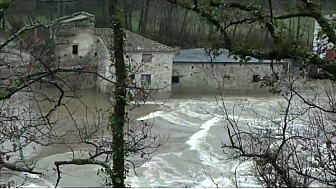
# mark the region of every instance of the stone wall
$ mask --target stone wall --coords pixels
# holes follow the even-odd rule
[[[212,63],[173,63],[173,76],[179,77],[178,82],[173,84],[174,92],[187,93],[193,92],[200,93],[210,93],[214,92],[214,90],[219,88],[237,92],[243,92],[255,90],[260,90],[260,82],[254,82],[252,77],[257,77],[261,79],[267,76],[271,78],[274,76],[269,64],[261,63],[260,64],[254,63]],[[283,68],[282,64],[274,64],[274,71],[280,75],[281,75]]]
[[[75,21],[66,23],[62,23],[54,27],[52,32],[54,33],[55,49],[54,49],[56,61],[56,66],[67,68],[75,66],[79,66],[83,67],[87,71],[97,71],[97,64],[99,60],[98,55],[97,42],[97,38],[94,34],[94,20],[86,19],[87,20]],[[87,89],[94,88],[96,85],[97,79],[95,74],[81,73],[80,72],[76,73],[59,74],[69,83],[74,87],[80,89]],[[78,50],[74,50],[75,47]]]
[[[173,52],[125,52],[125,58],[126,66],[128,70],[128,76],[134,75],[135,83],[135,87],[142,87],[150,91],[163,94],[165,93],[170,95],[171,89],[172,67]],[[105,54],[100,58],[101,63],[98,69],[100,74],[105,74],[106,78],[110,80],[115,81],[115,72],[109,57],[110,57],[110,54]],[[105,93],[112,94],[113,88],[113,83],[102,79],[98,79],[99,87],[100,90]],[[143,86],[141,80],[141,75],[145,75],[150,75],[150,79],[151,81],[150,85]],[[142,54],[152,54],[152,60],[149,62],[142,62]],[[99,46],[100,52],[107,52],[107,48],[103,46]]]
[[[138,86],[156,90],[163,93],[171,91],[171,84],[173,60],[173,52],[128,52],[126,56],[126,61],[130,69],[130,73],[135,75],[135,80]],[[147,86],[141,86],[141,75],[150,73],[151,77],[151,85]],[[152,54],[152,61],[148,62],[142,62],[142,54]]]
[[[98,65],[97,70],[99,75],[97,78],[97,86],[98,90],[104,93],[111,95],[114,86],[112,82],[115,82],[115,74],[113,62],[111,60],[112,56],[110,51],[100,37],[97,37],[97,42],[98,62],[97,60]]]

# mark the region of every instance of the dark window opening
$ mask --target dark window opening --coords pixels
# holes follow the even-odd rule
[[[192,70],[194,67],[195,66],[191,66]]]
[[[151,84],[151,75],[149,74],[142,74],[140,78],[141,82],[141,85],[144,86],[150,86]]]
[[[259,82],[261,80],[259,75],[253,75],[253,82]]]
[[[97,52],[95,52],[95,56],[97,56]]]
[[[153,58],[152,54],[142,54],[142,62],[151,62],[152,60],[152,56]]]
[[[64,58],[65,57],[68,55],[64,54]]]
[[[172,83],[174,84],[178,84],[179,82],[180,77],[178,76],[173,76],[172,79]]]
[[[73,45],[73,49],[72,53],[76,55],[78,54],[78,45]]]
[[[189,74],[192,76],[194,74]]]

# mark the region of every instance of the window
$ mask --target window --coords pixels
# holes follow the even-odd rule
[[[144,86],[150,86],[151,84],[151,75],[149,74],[142,74],[140,79],[141,81],[141,85]]]
[[[179,82],[179,76],[173,76],[172,79],[172,83],[174,84],[178,84]]]
[[[142,54],[142,62],[151,62],[152,60],[152,56],[153,58],[152,54]]]
[[[259,76],[260,75],[253,75],[253,82],[259,82],[261,80]]]
[[[79,54],[78,53],[78,45],[73,45],[72,53],[75,55]]]

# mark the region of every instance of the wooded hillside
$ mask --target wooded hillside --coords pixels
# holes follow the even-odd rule
[[[203,47],[208,45],[212,38],[207,35],[213,33],[214,28],[208,25],[194,13],[190,11],[168,3],[166,0],[123,0],[119,5],[123,12],[124,28],[152,39],[171,46],[180,46],[183,48]],[[94,14],[96,18],[96,27],[109,27],[108,1],[104,0],[16,0],[11,8],[6,11],[5,16],[5,21],[2,25],[2,28],[6,27],[16,30],[26,23],[42,22],[46,22],[59,17],[81,11],[85,11]],[[297,20],[294,19],[287,21],[289,31],[288,38],[296,34],[302,37],[303,43],[307,44],[307,48],[311,47],[314,22],[308,19]],[[262,38],[268,40],[267,33],[257,28],[238,28],[233,31],[237,40],[245,39]],[[274,1],[274,8],[279,11],[289,10],[291,6],[296,6],[296,0],[285,0],[281,1]],[[336,12],[336,2],[333,0],[322,0],[322,7],[324,14],[330,14]],[[254,2],[262,7],[268,7],[267,1],[263,0],[257,0]],[[298,30],[297,25],[301,25],[301,34]]]

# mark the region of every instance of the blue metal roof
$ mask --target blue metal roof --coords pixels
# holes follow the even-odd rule
[[[211,55],[212,56],[208,56],[205,52],[203,48],[195,48],[197,49],[192,49],[180,50],[180,53],[174,55],[173,60],[174,63],[225,63],[239,63],[242,61],[238,58],[239,59],[234,59],[234,55],[229,56],[229,51],[226,49],[220,49],[221,54],[220,55],[215,57]],[[246,62],[251,63],[271,63],[271,61],[269,60],[261,60],[254,58],[250,57],[252,58],[248,61]]]

